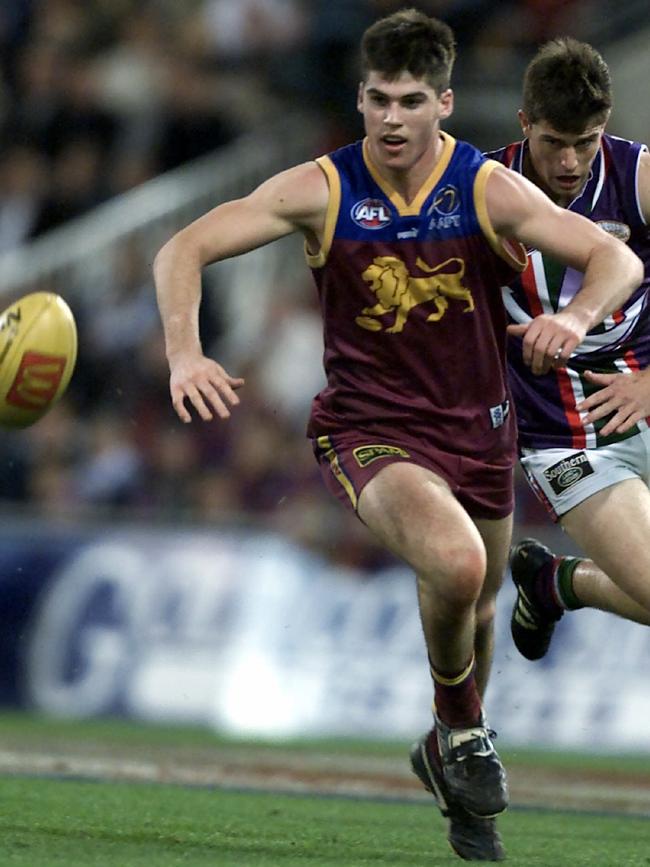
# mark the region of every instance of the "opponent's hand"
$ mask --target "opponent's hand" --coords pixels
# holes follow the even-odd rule
[[[586,423],[592,423],[607,416],[613,415],[599,432],[604,436],[614,433],[624,433],[640,420],[650,415],[650,370],[626,374],[622,373],[607,374],[585,371],[587,380],[602,387],[576,406],[578,411],[588,413],[582,420]]]
[[[523,341],[522,349],[524,362],[531,367],[532,372],[539,375],[548,372],[551,368],[564,366],[573,351],[583,340],[587,330],[575,315],[563,311],[554,315],[544,314],[536,316],[527,323],[508,325],[507,330],[510,335],[522,337]]]
[[[171,372],[170,379],[170,392],[173,406],[181,421],[188,424],[193,420],[186,403],[186,399],[204,421],[212,420],[215,414],[222,419],[228,419],[231,413],[229,408],[238,405],[240,401],[235,391],[244,385],[244,379],[233,377],[219,364],[213,360],[202,355],[183,357],[170,363]]]

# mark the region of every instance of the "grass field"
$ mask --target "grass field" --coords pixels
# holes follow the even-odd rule
[[[183,865],[190,867],[293,867],[298,864],[319,867],[407,867],[461,864],[446,844],[444,823],[434,806],[412,781],[405,764],[406,744],[327,742],[269,745],[224,741],[204,731],[151,727],[108,721],[71,723],[14,715],[0,715],[0,864],[27,867],[89,867],[109,865],[124,867]],[[584,809],[593,803],[585,794],[590,787],[641,793],[650,789],[649,757],[610,758],[519,752],[504,755],[513,779],[513,806],[499,823],[508,851],[508,865],[550,867],[648,867],[650,863],[650,823],[646,804],[634,816],[625,797],[618,812]],[[560,789],[575,788],[575,807],[569,811],[522,804],[516,779],[556,777]]]

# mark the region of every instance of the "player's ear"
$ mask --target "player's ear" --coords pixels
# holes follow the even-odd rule
[[[439,99],[440,113],[439,115],[440,119],[446,119],[452,114],[454,107],[454,94],[452,88],[448,88],[440,94]]]
[[[359,112],[363,113],[364,92],[364,88],[365,82],[361,81],[359,84],[357,98],[357,108]]]
[[[531,126],[530,122],[526,113],[523,109],[518,109],[518,117],[524,136],[526,137],[529,135]]]

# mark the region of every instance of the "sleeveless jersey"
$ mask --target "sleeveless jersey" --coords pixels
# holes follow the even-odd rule
[[[584,370],[608,373],[632,371],[647,367],[650,362],[650,326],[647,294],[650,287],[650,233],[639,206],[637,180],[640,155],[647,149],[644,145],[605,134],[585,186],[568,208],[588,218],[627,243],[645,264],[645,277],[641,285],[622,307],[589,332],[583,342],[574,352],[565,368],[537,377],[522,361],[522,340],[510,338],[508,346],[510,380],[518,421],[520,446],[531,448],[595,448],[625,439],[648,427],[644,419],[624,434],[614,434],[604,437],[599,433],[607,418],[585,426],[576,410],[576,405],[599,388],[585,380]],[[504,302],[511,321],[521,323],[540,313],[553,313],[567,306],[581,286],[582,274],[530,249],[528,267],[511,285],[503,289]],[[487,155],[522,174],[528,142],[518,142]]]
[[[442,133],[443,148],[439,162],[413,201],[408,204],[375,169],[365,140],[340,149],[317,160],[329,180],[330,196],[323,241],[318,254],[306,253],[317,286],[324,325],[324,363],[328,384],[314,400],[307,434],[313,437],[351,430],[398,440],[411,439],[457,455],[495,455],[495,461],[509,462],[514,456],[514,414],[510,414],[505,362],[506,318],[500,287],[525,265],[525,252],[520,245],[503,243],[491,227],[485,202],[485,187],[489,174],[497,165],[471,146]]]

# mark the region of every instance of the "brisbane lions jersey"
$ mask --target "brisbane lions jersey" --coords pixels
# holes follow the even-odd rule
[[[505,462],[513,458],[515,427],[509,404],[505,359],[506,321],[500,288],[525,266],[525,252],[521,246],[498,238],[489,220],[485,198],[486,181],[496,165],[470,145],[441,132],[443,148],[439,162],[414,199],[408,204],[373,166],[366,141],[357,142],[317,159],[329,182],[330,198],[321,250],[306,256],[317,285],[324,324],[324,361],[328,386],[314,399],[308,432],[311,437],[353,430],[400,440],[409,438],[458,455],[491,455]]]
[[[625,241],[645,264],[645,280],[624,305],[589,332],[584,341],[572,355],[566,367],[541,376],[535,376],[522,360],[522,340],[510,338],[508,349],[510,379],[518,420],[520,446],[532,448],[594,448],[624,439],[648,427],[644,419],[626,433],[604,437],[599,433],[607,418],[585,426],[575,406],[599,388],[585,380],[585,370],[607,373],[628,372],[647,367],[650,362],[650,327],[648,301],[650,282],[650,233],[639,206],[637,178],[640,154],[646,150],[644,145],[605,134],[586,184],[569,209],[589,218],[608,232]],[[503,291],[504,302],[512,322],[522,323],[541,313],[556,313],[572,300],[582,283],[582,274],[535,250],[529,250],[527,269]],[[487,155],[522,174],[528,145],[524,140]]]

